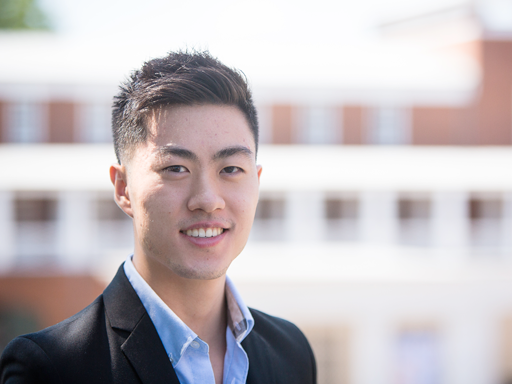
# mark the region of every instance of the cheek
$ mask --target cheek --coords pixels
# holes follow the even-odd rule
[[[250,227],[253,221],[258,199],[258,190],[253,188],[246,188],[235,196],[232,201],[234,202],[236,211],[239,216],[239,218],[243,220],[244,225]]]
[[[140,190],[135,203],[136,207],[135,218],[139,223],[147,225],[150,221],[154,221],[158,216],[160,211],[165,204],[162,200],[161,194],[158,188],[148,188],[142,191]]]
[[[167,226],[178,220],[180,216],[180,212],[184,206],[184,199],[180,190],[173,188],[169,188],[161,185],[158,187],[153,189],[144,195],[144,197],[141,201],[141,211],[150,225],[158,225]]]

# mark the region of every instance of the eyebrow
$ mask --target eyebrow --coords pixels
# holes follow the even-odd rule
[[[198,161],[199,159],[197,155],[191,151],[187,149],[181,147],[175,146],[162,146],[158,148],[158,152],[162,155],[172,155],[186,159],[187,159],[194,161]]]
[[[199,157],[193,152],[189,150],[178,146],[171,145],[167,146],[162,146],[157,149],[160,154],[165,155],[172,155],[193,161],[199,161]],[[252,158],[253,152],[249,148],[242,146],[232,146],[219,150],[212,158],[213,162],[214,161],[227,158],[238,154],[242,154],[248,157]]]
[[[253,154],[253,153],[249,148],[242,146],[231,146],[233,147],[228,147],[219,151],[213,156],[213,160],[217,160],[227,158],[238,154],[242,154],[248,157],[252,158]]]

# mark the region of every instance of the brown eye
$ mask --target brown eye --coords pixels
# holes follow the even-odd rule
[[[173,165],[175,166],[170,166],[164,169],[167,170],[165,171],[176,173],[181,173],[189,171],[183,166],[177,165]]]
[[[232,174],[241,171],[239,172],[243,172],[243,170],[241,168],[234,166],[230,166],[223,168],[222,173]]]

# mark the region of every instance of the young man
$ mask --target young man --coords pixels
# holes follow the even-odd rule
[[[16,338],[5,350],[0,363],[0,383],[216,383],[280,383],[307,384],[317,382],[314,356],[305,337],[293,324],[246,307],[226,273],[229,266],[245,246],[256,210],[261,166],[256,165],[258,125],[251,94],[243,77],[206,53],[172,53],[165,58],[149,61],[124,84],[114,101],[113,122],[114,142],[118,163],[109,168],[115,199],[120,208],[133,219],[135,243],[133,255],[128,258],[104,293],[83,311],[61,323],[37,333]]]

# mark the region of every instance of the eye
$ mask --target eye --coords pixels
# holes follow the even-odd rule
[[[223,168],[221,172],[222,173],[232,174],[240,172],[245,172],[239,167],[233,166],[229,166],[224,168]]]
[[[188,171],[189,170],[185,167],[180,165],[175,165],[167,167],[163,170],[170,172],[177,173],[183,173]]]

